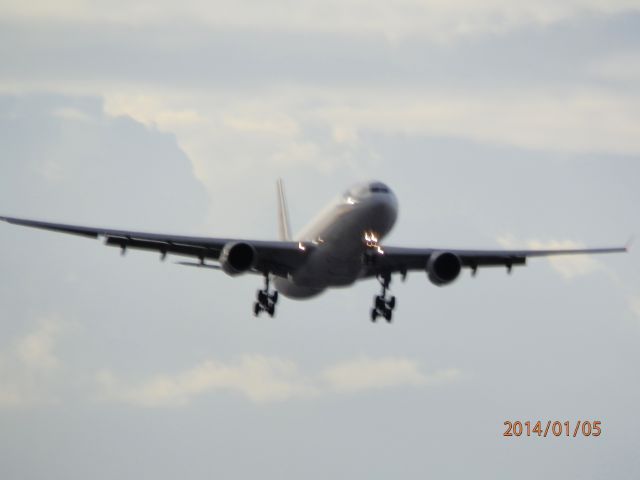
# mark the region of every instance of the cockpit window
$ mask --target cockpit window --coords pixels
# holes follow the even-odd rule
[[[369,194],[376,193],[390,193],[389,188],[385,184],[378,182],[373,182],[369,183],[365,183],[357,185],[346,191],[343,195],[343,199],[348,200],[356,201],[360,199],[366,198]]]

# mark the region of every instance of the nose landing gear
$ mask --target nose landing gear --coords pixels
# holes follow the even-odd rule
[[[391,278],[390,274],[384,274],[377,277],[382,287],[382,291],[381,294],[374,297],[374,305],[371,311],[371,321],[375,323],[379,316],[383,317],[388,323],[391,323],[393,310],[395,309],[396,303],[396,296],[387,297],[387,291],[389,288]]]
[[[257,301],[254,303],[253,308],[254,315],[257,316],[264,310],[271,317],[273,317],[275,313],[275,309],[278,299],[278,292],[274,291],[270,294],[270,279],[268,273],[265,276],[265,288],[257,291]]]

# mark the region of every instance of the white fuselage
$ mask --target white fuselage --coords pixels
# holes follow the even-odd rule
[[[365,240],[365,235],[374,235],[377,240],[381,240],[392,228],[397,218],[398,205],[396,197],[387,186],[379,182],[373,182],[355,186],[333,202],[306,228],[299,233],[296,240],[314,245],[306,262],[286,278],[278,277],[274,278],[275,286],[280,293],[290,298],[307,298],[318,294],[328,287],[339,287],[351,285],[364,274],[363,255],[368,247]]]

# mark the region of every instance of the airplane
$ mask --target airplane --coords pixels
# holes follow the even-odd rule
[[[277,180],[279,240],[273,241],[183,236],[108,229],[55,223],[1,216],[0,220],[13,224],[94,238],[104,237],[106,245],[119,247],[124,255],[128,248],[158,251],[163,261],[169,253],[189,257],[193,260],[177,262],[182,265],[218,269],[231,276],[249,273],[263,275],[265,284],[263,289],[258,290],[252,313],[257,317],[262,311],[273,317],[279,293],[291,299],[307,299],[318,295],[329,288],[348,287],[360,280],[377,278],[381,287],[381,293],[375,296],[369,317],[374,322],[380,317],[391,323],[397,297],[388,294],[392,275],[399,274],[404,281],[409,271],[422,271],[435,286],[449,285],[460,276],[462,268],[469,268],[474,277],[479,267],[504,266],[510,274],[513,266],[525,265],[527,258],[555,255],[612,253],[628,251],[628,247],[540,250],[466,250],[446,248],[411,248],[382,245],[381,240],[393,229],[398,213],[398,201],[392,190],[379,180],[354,185],[333,201],[305,228],[296,236],[292,237],[286,200],[282,180]],[[271,281],[276,286],[271,290]]]

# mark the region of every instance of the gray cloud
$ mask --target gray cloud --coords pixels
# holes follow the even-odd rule
[[[41,20],[5,21],[0,30],[1,51],[4,62],[0,80],[7,85],[66,86],[81,89],[90,85],[129,84],[205,89],[216,88],[246,89],[291,84],[329,87],[396,86],[498,88],[549,85],[564,86],[607,83],[602,75],[593,74],[593,61],[604,62],[611,56],[626,53],[638,30],[638,14],[627,13],[607,16],[586,16],[568,19],[552,26],[532,25],[521,30],[469,38],[443,45],[415,32],[394,42],[377,32],[319,32],[304,30],[271,29],[267,26],[248,28],[210,27],[196,21],[137,26],[94,21],[86,23],[65,20],[45,22]]]
[[[5,174],[0,181],[0,202],[4,213],[54,216],[60,218],[64,215],[67,221],[114,221],[130,225],[144,223],[149,228],[166,227],[166,218],[173,218],[174,228],[193,228],[203,216],[207,204],[205,190],[194,178],[190,161],[179,149],[173,136],[155,131],[126,117],[109,117],[103,112],[102,101],[95,97],[68,97],[57,95],[0,96],[0,140],[3,145],[3,167]],[[117,217],[108,213],[118,211]],[[171,194],[177,189],[181,195]]]
[[[394,39],[414,32],[442,42],[460,37],[477,36],[526,28],[531,25],[547,26],[585,16],[604,16],[622,12],[631,13],[638,10],[638,4],[632,0],[581,0],[560,3],[546,0],[530,4],[517,4],[504,0],[478,3],[471,0],[441,1],[400,0],[390,7],[386,2],[355,0],[329,1],[309,0],[293,3],[282,0],[274,0],[266,4],[242,1],[230,5],[219,1],[208,2],[186,1],[178,5],[171,2],[139,2],[134,5],[126,2],[80,1],[61,1],[53,8],[47,2],[35,1],[27,5],[9,3],[1,7],[0,14],[9,19],[61,19],[83,22],[101,21],[133,27],[182,20],[196,20],[212,27],[224,25],[236,28],[338,32],[348,31],[380,33]]]
[[[365,357],[339,362],[324,368],[320,374],[314,375],[302,372],[298,365],[291,361],[254,354],[244,355],[236,361],[227,364],[212,360],[206,360],[187,370],[172,374],[156,374],[137,385],[125,385],[115,373],[108,370],[99,371],[96,376],[100,398],[105,401],[121,402],[135,406],[151,408],[166,407],[187,407],[197,396],[227,391],[238,393],[259,404],[303,398],[311,398],[339,393],[361,393],[373,390],[389,388],[434,386],[455,380],[460,374],[459,370],[452,368],[428,374],[422,372],[420,366],[410,359],[389,357],[373,359]]]

